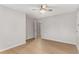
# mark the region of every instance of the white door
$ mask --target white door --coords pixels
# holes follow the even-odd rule
[[[78,49],[79,51],[79,12],[78,10],[77,15],[76,26],[77,30],[76,28],[77,38],[77,42],[76,40]]]

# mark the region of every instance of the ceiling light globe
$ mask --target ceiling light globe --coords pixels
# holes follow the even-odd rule
[[[46,10],[42,9],[41,8],[40,13],[44,14],[45,12],[46,14]]]

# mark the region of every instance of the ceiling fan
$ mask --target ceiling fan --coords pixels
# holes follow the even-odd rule
[[[34,11],[39,10],[40,13],[51,12],[54,10],[52,8],[48,8],[48,5],[46,4],[42,4],[39,9],[31,9]]]

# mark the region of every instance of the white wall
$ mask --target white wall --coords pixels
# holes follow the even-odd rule
[[[72,12],[74,13],[68,13],[55,16],[51,16],[44,18],[43,18],[40,20],[41,24],[41,32],[42,38],[47,39],[48,39],[61,42],[73,44],[76,44],[76,12]]]
[[[26,35],[26,23],[25,14],[23,13],[17,12],[19,11],[12,10],[8,8],[0,6],[0,51],[3,50],[5,50],[19,45],[25,43]]]

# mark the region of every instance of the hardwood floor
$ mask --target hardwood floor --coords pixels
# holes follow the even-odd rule
[[[58,42],[52,41],[41,39],[37,39],[33,41],[29,44],[26,44],[13,48],[3,52],[0,52],[2,54],[74,54],[78,52],[76,46],[71,44],[67,44]]]

